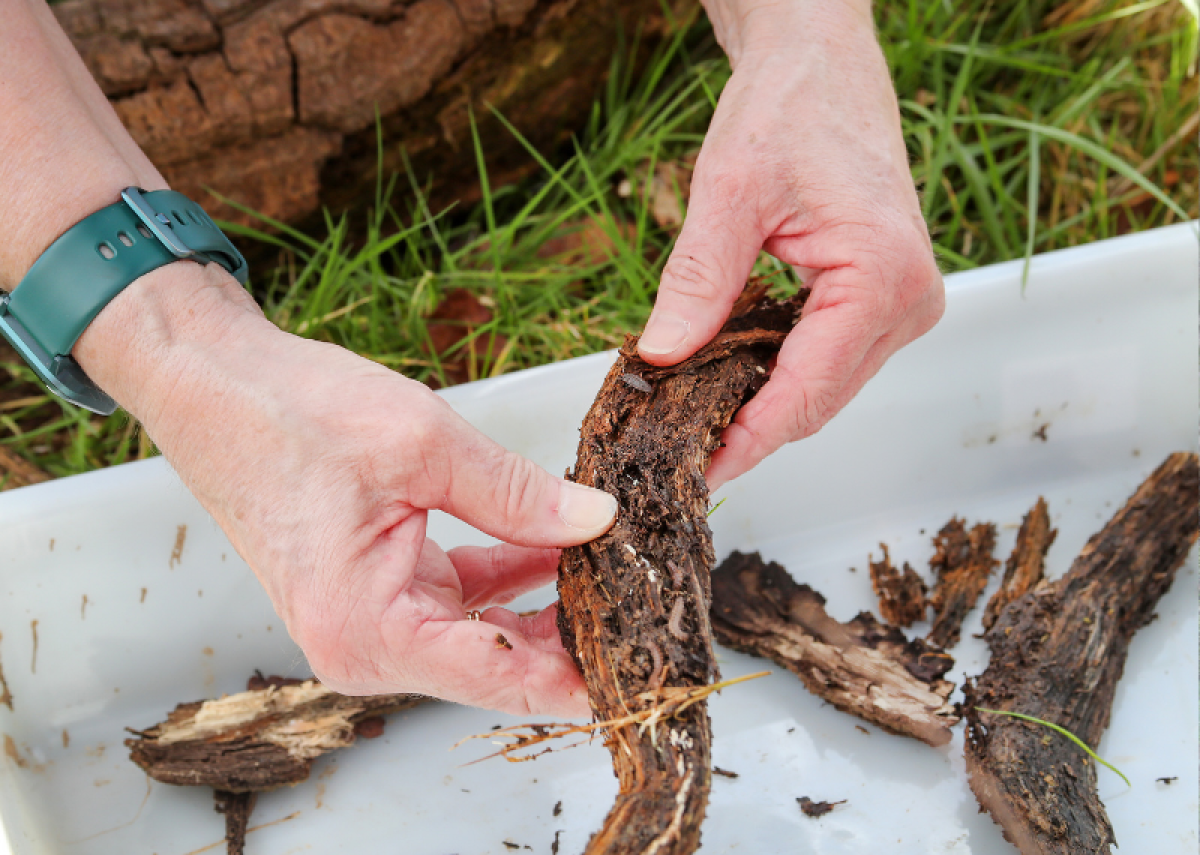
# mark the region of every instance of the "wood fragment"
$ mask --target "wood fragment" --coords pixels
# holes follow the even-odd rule
[[[596,719],[615,720],[658,708],[679,691],[706,686],[717,676],[709,623],[709,572],[715,562],[707,516],[708,492],[703,473],[724,429],[741,405],[765,382],[769,361],[798,318],[803,298],[778,303],[765,297],[766,283],[752,283],[734,308],[731,319],[713,341],[679,365],[661,369],[637,358],[635,338],[628,338],[583,424],[574,480],[616,495],[620,506],[614,529],[591,543],[564,550],[559,573],[559,624],[563,642],[581,666]],[[587,848],[587,853],[691,853],[697,848],[710,786],[710,726],[704,701],[675,707],[673,718],[653,718],[654,726],[612,728],[606,736],[621,789],[615,805]],[[620,378],[635,374],[643,383],[631,385]]]
[[[797,802],[805,815],[811,818],[817,818],[829,813],[838,805],[845,804],[847,800],[842,800],[834,802],[822,801],[817,802],[806,796],[797,798]]]
[[[249,824],[249,820],[258,794],[251,792],[231,792],[223,790],[214,790],[215,810],[224,816],[225,824],[225,841],[228,855],[244,855],[245,839]]]
[[[308,777],[314,759],[329,751],[354,744],[356,724],[373,717],[411,707],[428,700],[422,695],[401,694],[358,697],[341,696],[312,679],[296,685],[271,685],[218,699],[180,704],[163,721],[125,741],[134,762],[156,781],[179,785],[205,785],[231,793],[256,792],[298,783]]]
[[[989,576],[998,563],[993,557],[996,537],[996,526],[991,523],[978,523],[967,532],[964,521],[954,516],[934,538],[935,554],[930,563],[936,574],[936,581],[930,602],[935,614],[932,627],[926,638],[929,643],[941,649],[949,649],[959,641],[964,620],[986,587]]]
[[[948,699],[955,686],[941,677],[953,666],[953,658],[919,640],[907,641],[896,627],[886,627],[865,611],[843,625],[824,611],[825,598],[808,586],[796,584],[779,563],[764,563],[757,553],[747,555],[734,551],[713,574],[713,631],[718,642],[749,654],[766,657],[799,676],[810,691],[839,708],[896,734],[911,736],[935,746],[947,743],[960,716]]]
[[[1153,612],[1197,538],[1197,516],[1200,511],[1200,470],[1194,453],[1172,454],[1141,486],[1104,528],[1090,539],[1063,579],[1037,586],[1006,606],[985,635],[992,657],[982,676],[965,687],[967,728],[965,752],[970,785],[980,803],[1003,829],[1004,836],[1026,855],[1108,854],[1116,838],[1096,791],[1096,767],[1076,745],[1038,725],[977,710],[981,707],[1033,716],[1063,727],[1091,746],[1096,746],[1108,724],[1114,696],[1133,634],[1153,619]]]
[[[1040,496],[1034,506],[1023,519],[1013,551],[1007,561],[1004,576],[999,588],[989,600],[983,615],[984,630],[992,628],[999,615],[1008,604],[1028,592],[1044,580],[1045,556],[1057,535],[1057,530],[1051,527],[1047,504]]]
[[[927,606],[927,589],[925,583],[906,561],[902,570],[897,570],[891,563],[888,547],[880,542],[883,557],[878,563],[868,559],[873,588],[879,600],[880,613],[886,622],[894,626],[907,627],[924,618]]]

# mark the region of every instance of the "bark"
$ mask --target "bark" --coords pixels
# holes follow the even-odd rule
[[[1114,694],[1133,634],[1153,619],[1154,606],[1169,587],[1197,537],[1197,516],[1200,511],[1200,474],[1195,453],[1177,453],[1168,458],[1097,535],[1093,535],[1064,578],[1035,588],[1007,606],[986,635],[992,659],[975,686],[966,686],[967,734],[965,752],[970,785],[980,802],[1024,855],[1108,854],[1116,839],[1097,793],[1095,764],[1070,741],[1039,725],[979,711],[979,707],[1031,715],[1065,728],[1094,747],[1108,725]]]
[[[574,475],[576,482],[606,490],[619,499],[619,513],[612,531],[589,544],[564,550],[559,574],[560,628],[564,644],[582,668],[594,715],[602,722],[662,707],[673,691],[706,686],[717,676],[709,622],[709,575],[715,560],[707,520],[708,491],[703,475],[722,431],[740,406],[765,382],[768,362],[797,320],[803,299],[779,303],[761,297],[765,287],[751,286],[716,339],[682,364],[666,369],[650,366],[636,357],[636,339],[628,339],[584,421]],[[588,846],[587,853],[690,853],[697,848],[710,785],[710,726],[703,700],[651,726],[610,728],[605,734],[621,789],[615,805]]]
[[[879,599],[880,613],[886,622],[894,626],[907,627],[924,618],[928,603],[926,598],[927,590],[924,582],[908,563],[904,563],[902,572],[891,564],[887,545],[880,543],[883,556],[879,563],[868,560],[873,589]]]
[[[941,649],[949,649],[959,641],[964,620],[986,587],[989,575],[998,563],[993,557],[996,534],[995,524],[979,523],[968,532],[963,521],[955,517],[945,525],[934,539],[935,554],[930,563],[936,574],[936,582],[930,599],[935,615],[931,629],[926,638],[928,642]]]
[[[298,783],[308,777],[314,759],[329,751],[354,744],[358,724],[383,714],[408,708],[428,700],[424,696],[404,694],[357,697],[341,696],[312,679],[296,685],[293,681],[277,681],[257,689],[213,700],[179,704],[163,722],[143,731],[132,731],[136,738],[126,740],[133,761],[155,780],[175,785],[204,785],[232,793],[256,792]]]
[[[1000,587],[989,600],[983,615],[983,627],[989,630],[1006,606],[1032,589],[1044,580],[1045,555],[1057,536],[1057,530],[1051,528],[1047,505],[1044,498],[1039,497],[1036,504],[1023,519],[1014,549],[1007,562],[1004,577]]]
[[[251,814],[258,794],[251,792],[242,792],[236,793],[217,789],[214,793],[215,810],[225,817],[225,838],[227,855],[244,855],[245,839]]]
[[[407,151],[419,181],[436,175],[441,202],[475,193],[478,180],[470,131],[473,112],[495,185],[533,165],[519,142],[489,112],[495,106],[540,149],[560,143],[585,120],[613,57],[620,29],[631,35],[644,20],[644,48],[670,29],[658,0],[188,0],[67,0],[52,8],[129,131],[175,188],[201,201],[213,216],[246,222],[248,218],[207,194],[208,187],[272,218],[300,222],[325,205],[337,210],[372,201],[377,171],[376,109],[384,139],[383,175],[404,171],[402,150]],[[694,3],[677,0],[676,12],[686,15]]]
[[[810,587],[796,584],[779,563],[764,563],[757,553],[746,555],[735,551],[713,574],[713,631],[718,642],[749,654],[766,657],[799,676],[809,690],[838,708],[897,734],[911,736],[935,746],[947,743],[959,716],[948,699],[955,686],[941,677],[953,666],[953,658],[919,640],[907,641],[895,627],[884,627],[865,611],[844,625],[825,612],[825,599]]]

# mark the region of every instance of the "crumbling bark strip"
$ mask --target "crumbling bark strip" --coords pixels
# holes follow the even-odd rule
[[[833,619],[824,609],[825,599],[810,587],[796,584],[779,563],[764,563],[757,552],[747,555],[734,551],[713,574],[713,631],[718,642],[750,654],[768,658],[799,676],[809,690],[838,708],[897,734],[911,736],[935,746],[945,744],[951,738],[950,729],[960,718],[948,699],[955,686],[941,677],[953,666],[953,658],[919,640],[907,641],[895,627],[884,627],[865,611],[845,625]]]
[[[599,720],[610,720],[659,706],[666,688],[707,686],[718,672],[711,647],[709,575],[715,559],[706,518],[708,495],[703,473],[724,429],[740,406],[765,382],[768,362],[798,318],[802,299],[779,303],[762,297],[762,286],[749,288],[722,332],[696,355],[675,368],[656,368],[637,358],[634,339],[628,340],[583,423],[574,480],[612,493],[619,501],[618,519],[610,532],[589,544],[564,550],[559,572],[560,628],[563,640],[583,670],[593,711]],[[601,830],[590,841],[587,853],[678,855],[696,850],[710,786],[710,728],[705,704],[700,702],[650,728],[623,727],[606,734],[621,791]]]
[[[215,810],[224,816],[225,824],[225,838],[227,855],[244,855],[245,840],[251,814],[257,797],[257,793],[249,792],[236,793],[217,789],[214,793]]]
[[[906,561],[901,572],[891,564],[888,547],[881,542],[882,558],[879,562],[868,560],[872,585],[879,600],[880,613],[886,622],[896,627],[907,627],[924,618],[927,607],[927,589],[925,583]]]
[[[1000,587],[989,600],[983,615],[984,630],[992,628],[999,615],[1008,604],[1022,596],[1044,580],[1045,555],[1057,536],[1057,530],[1051,528],[1047,505],[1043,497],[1039,497],[1036,504],[1023,519],[1014,549],[1007,562],[1004,577]]]
[[[1092,537],[1062,579],[1033,589],[1007,606],[986,635],[992,659],[976,685],[965,687],[967,730],[965,753],[970,785],[982,805],[1024,855],[1110,854],[1115,835],[1096,792],[1096,767],[1084,753],[1066,739],[1036,724],[978,711],[978,707],[1022,713],[1058,724],[1094,748],[1108,725],[1114,694],[1133,634],[1153,619],[1153,611],[1197,537],[1197,517],[1200,510],[1200,474],[1195,453],[1179,453],[1169,456],[1100,532]]]
[[[325,752],[354,744],[356,723],[366,718],[415,706],[427,700],[424,696],[403,694],[357,697],[341,696],[312,679],[297,685],[274,685],[213,700],[180,704],[162,722],[126,740],[133,761],[155,780],[175,785],[204,785],[233,793],[262,791],[306,780],[314,760]]]
[[[930,601],[935,614],[932,627],[926,638],[929,643],[942,649],[949,649],[959,641],[964,620],[986,587],[989,575],[998,563],[993,557],[996,535],[995,525],[991,523],[978,523],[968,532],[963,521],[955,517],[945,525],[934,539],[935,554],[930,563],[936,574],[936,582]]]

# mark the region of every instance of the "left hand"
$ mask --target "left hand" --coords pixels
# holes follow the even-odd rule
[[[672,365],[693,354],[719,331],[762,249],[794,267],[812,291],[801,320],[784,343],[769,381],[728,427],[706,477],[712,489],[750,469],[782,444],[814,434],[860,390],[894,352],[930,329],[944,311],[944,291],[909,170],[896,99],[882,52],[875,38],[868,3],[803,0],[782,7],[753,0],[709,0],[709,12],[734,66],[695,166],[687,217],[663,274],[655,307],[639,345],[640,355],[653,364]]]

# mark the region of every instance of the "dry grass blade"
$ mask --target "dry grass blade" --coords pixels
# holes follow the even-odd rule
[[[637,700],[654,703],[651,707],[619,718],[579,725],[565,723],[521,724],[486,733],[467,736],[452,746],[452,751],[472,740],[501,738],[511,740],[498,751],[464,765],[471,765],[501,756],[510,762],[527,762],[555,749],[549,748],[524,756],[513,756],[514,752],[525,750],[551,740],[564,738],[578,734],[588,734],[589,738],[599,731],[610,731],[635,725],[642,731],[650,730],[653,735],[658,723],[672,718],[712,694],[730,686],[770,675],[771,671],[762,671],[700,687],[667,687],[651,692],[640,693]],[[562,747],[571,748],[585,743],[581,741]]]

